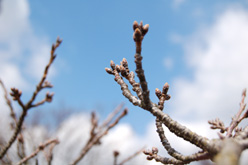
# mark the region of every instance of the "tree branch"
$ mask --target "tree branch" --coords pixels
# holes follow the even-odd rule
[[[2,148],[0,152],[0,159],[4,158],[3,157],[14,142],[16,139],[21,130],[22,125],[29,109],[33,107],[33,103],[37,95],[40,91],[46,87],[49,87],[45,81],[47,77],[48,71],[50,67],[56,56],[54,53],[57,47],[61,44],[62,40],[58,38],[57,37],[56,44],[54,45],[52,45],[51,52],[51,54],[49,62],[46,67],[44,71],[44,73],[33,94],[30,100],[24,105],[20,97],[21,97],[22,92],[19,90],[15,88],[11,88],[12,92],[11,95],[13,98],[13,100],[16,100],[22,108],[22,112],[21,116],[20,116],[16,127],[12,136],[8,142],[7,145]],[[51,101],[51,97],[49,101],[47,100],[49,102]]]

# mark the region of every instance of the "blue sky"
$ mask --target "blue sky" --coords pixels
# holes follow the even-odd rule
[[[64,106],[72,108],[76,111],[88,111],[95,110],[103,117],[107,115],[112,109],[123,101],[129,109],[129,115],[121,122],[130,123],[137,132],[144,133],[146,129],[144,123],[148,123],[154,119],[150,114],[130,104],[122,95],[119,85],[113,79],[114,77],[106,73],[104,68],[109,66],[110,59],[118,63],[125,57],[128,61],[131,70],[135,70],[134,61],[135,46],[132,37],[132,24],[135,20],[143,22],[150,25],[149,31],[144,40],[142,53],[144,58],[143,64],[151,95],[152,101],[157,102],[154,92],[156,87],[161,89],[165,82],[169,83],[171,87],[170,93],[172,98],[165,107],[168,114],[174,114],[175,109],[175,104],[181,104],[175,84],[185,81],[190,82],[194,82],[197,67],[191,67],[188,58],[190,44],[194,43],[192,38],[203,31],[217,24],[219,17],[228,10],[235,8],[246,11],[248,10],[248,2],[244,0],[242,1],[223,0],[215,1],[180,0],[136,1],[73,1],[51,1],[47,0],[41,1],[23,1],[27,7],[19,12],[26,12],[22,19],[25,20],[27,25],[23,26],[24,32],[18,42],[28,43],[20,51],[19,58],[10,58],[5,61],[17,65],[23,78],[27,79],[22,85],[16,84],[23,88],[24,94],[23,98],[27,100],[39,79],[37,75],[33,75],[32,70],[27,66],[28,60],[33,58],[37,61],[41,60],[43,65],[48,58],[49,54],[48,47],[60,36],[64,41],[57,51],[58,56],[55,62],[50,80],[55,87],[50,90],[56,93],[52,104],[48,104],[38,109],[48,113],[53,109]],[[43,69],[42,65],[38,67],[32,67],[41,74]],[[184,116],[184,120],[192,120],[190,113]],[[32,53],[37,51],[40,56],[36,58]],[[40,50],[44,45],[46,51],[42,54]],[[5,48],[3,40],[0,44],[0,48]],[[5,7],[3,4],[2,11],[4,13]],[[19,17],[13,14],[13,19]],[[27,32],[29,37],[24,37]],[[9,86],[15,86],[14,82]],[[13,9],[12,12],[16,11],[13,5]],[[0,76],[4,81],[5,77]],[[22,25],[23,21],[18,22]],[[18,23],[14,24],[18,27]]]
[[[248,87],[248,45],[248,0],[220,0],[216,1],[202,0],[191,0],[122,1],[118,0],[112,1],[61,1],[2,0],[0,16],[0,77],[5,83],[8,89],[15,86],[23,91],[22,100],[27,101],[30,97],[43,72],[44,68],[48,61],[50,48],[59,35],[64,41],[56,52],[58,55],[49,73],[48,79],[55,87],[48,91],[56,92],[52,104],[46,104],[36,109],[32,109],[27,117],[30,122],[41,120],[45,125],[49,122],[56,122],[60,116],[68,116],[68,110],[77,114],[67,120],[52,136],[61,139],[61,145],[57,149],[56,162],[66,162],[79,153],[78,140],[83,143],[87,138],[90,127],[88,114],[93,110],[97,111],[102,119],[120,103],[124,102],[129,109],[129,113],[104,141],[101,151],[98,147],[94,152],[100,154],[108,148],[108,157],[112,157],[112,150],[120,148],[123,157],[130,152],[130,148],[134,146],[138,149],[144,145],[160,147],[160,153],[165,153],[156,132],[154,124],[154,117],[147,112],[130,104],[122,94],[119,85],[114,81],[114,77],[105,73],[105,67],[109,67],[110,59],[117,64],[125,57],[129,63],[130,70],[135,70],[134,60],[135,46],[132,37],[133,33],[132,26],[134,20],[151,25],[143,43],[143,63],[152,101],[158,101],[154,93],[156,87],[160,89],[166,81],[170,84],[171,101],[166,102],[165,111],[174,119],[201,135],[211,138],[217,137],[216,131],[210,130],[207,121],[218,117],[223,120],[226,126],[230,123],[231,118],[238,110],[242,90]],[[45,141],[49,133],[41,127],[34,127],[26,130],[31,144],[38,144]],[[165,130],[171,145],[184,154],[196,151],[187,143]],[[4,103],[3,91],[0,90],[1,125],[0,132],[7,132],[9,111]],[[70,159],[63,155],[63,151],[74,148]],[[146,162],[144,155],[140,155],[139,164],[154,164]],[[44,98],[46,90],[39,95],[37,101]],[[16,112],[20,112],[19,106],[14,104]],[[105,157],[96,161],[106,161]],[[247,160],[243,159],[243,164],[247,164]]]

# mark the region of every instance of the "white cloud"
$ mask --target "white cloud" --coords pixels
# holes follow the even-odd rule
[[[173,6],[173,8],[177,8],[185,2],[187,0],[173,0],[172,4]]]
[[[157,134],[154,121],[148,124],[147,130],[145,135],[141,136],[137,135],[132,129],[130,125],[126,124],[119,124],[104,137],[101,139],[102,145],[93,147],[79,164],[102,164],[104,165],[113,164],[113,151],[117,150],[120,152],[119,161],[123,160],[144,146],[148,149],[151,149],[153,146],[158,147],[160,156],[169,156],[163,147]],[[63,165],[68,164],[77,157],[81,149],[85,144],[89,137],[90,127],[90,116],[85,114],[78,114],[73,116],[72,116],[63,123],[60,128],[55,134],[60,140],[60,144],[55,148],[54,153],[54,163]],[[189,143],[177,137],[165,129],[167,137],[171,143],[172,147],[176,149],[180,152],[187,155],[198,151],[200,150]],[[205,125],[201,122],[193,122],[189,123],[182,123],[194,131],[203,136],[210,138],[216,137],[212,130],[206,129]],[[140,155],[136,157],[132,160],[127,163],[131,165],[134,164],[154,165],[159,164],[154,161],[147,161],[145,156],[142,152]],[[193,164],[198,164],[198,162]]]
[[[127,157],[138,150],[144,146],[144,142],[143,138],[138,137],[134,132],[130,126],[126,124],[119,124],[105,136],[101,140],[102,144],[98,146],[93,147],[85,157],[79,164],[113,164],[113,151],[117,149],[120,153],[119,160],[120,161]],[[54,151],[55,155],[54,156],[54,160],[55,164],[68,164],[78,156],[82,148],[86,143],[89,137],[90,127],[90,116],[83,114],[79,114],[71,117],[62,124],[60,128],[56,134],[60,140],[60,144],[56,147]],[[126,164],[151,164],[146,159],[146,157],[142,154],[137,157],[128,163]],[[66,152],[70,150],[70,153]]]
[[[30,83],[26,81],[27,78],[37,80],[41,77],[45,65],[49,58],[50,49],[50,45],[45,37],[40,37],[35,34],[29,19],[30,12],[29,5],[27,0],[9,0],[7,1],[2,1],[2,6],[0,17],[0,37],[0,64],[1,68],[0,73],[0,77],[5,83],[7,87],[14,86],[22,89],[23,90],[28,90]]]
[[[219,117],[224,120],[229,124],[231,117],[236,113],[239,108],[239,104],[241,96],[242,89],[248,86],[248,75],[247,77],[248,69],[247,65],[248,59],[248,49],[247,45],[248,41],[248,12],[241,8],[230,8],[217,17],[215,22],[204,29],[201,29],[192,36],[185,40],[184,46],[186,63],[190,68],[194,70],[192,79],[181,78],[177,78],[171,86],[174,90],[172,105],[173,112],[176,118],[187,118],[205,121]]]

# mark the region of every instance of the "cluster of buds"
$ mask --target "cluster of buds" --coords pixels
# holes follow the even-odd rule
[[[13,98],[13,100],[19,100],[22,94],[22,91],[16,88],[11,88],[11,93],[10,94]]]
[[[141,101],[142,99],[142,91],[140,87],[140,84],[135,81],[135,76],[134,72],[130,71],[129,69],[127,60],[124,57],[123,59],[120,63],[120,65],[115,65],[115,64],[111,59],[110,65],[111,69],[109,68],[105,68],[106,72],[115,76],[115,81],[117,81],[119,80],[121,76],[127,79],[132,86],[133,87],[132,89],[137,95],[140,99]]]
[[[148,150],[144,150],[143,152],[145,155],[149,155],[147,157],[147,160],[153,160],[157,154],[158,153],[158,149],[156,147],[152,147],[152,151]]]
[[[53,86],[49,81],[45,81],[43,85],[43,88],[52,88]]]
[[[148,31],[149,27],[149,24],[147,24],[143,26],[143,22],[141,21],[139,25],[137,21],[134,21],[133,25],[134,35],[133,33],[133,38],[135,42],[141,42],[143,39],[145,35]]]
[[[53,61],[56,57],[56,55],[54,53],[57,47],[59,47],[60,43],[61,44],[62,41],[63,40],[58,37],[55,44],[52,45],[51,52],[51,58],[52,56],[51,61]]]
[[[240,108],[237,114],[233,117],[232,116],[232,120],[229,126],[227,127],[225,127],[223,122],[219,119],[218,118],[214,120],[207,122],[211,125],[211,129],[220,129],[220,133],[218,133],[219,137],[222,139],[226,138],[227,137],[234,137],[238,135],[239,135],[240,132],[242,132],[242,128],[239,128],[237,127],[242,120],[246,118],[248,118],[248,109],[245,110],[246,106],[245,101],[246,94],[246,90],[245,88],[242,92],[242,95],[240,104]],[[224,137],[223,133],[225,133],[226,131],[226,135]],[[235,131],[235,133],[233,136],[233,131]]]
[[[165,100],[169,100],[171,97],[171,96],[167,94],[169,89],[169,84],[167,83],[165,83],[163,87],[162,92],[157,88],[155,89],[155,93],[159,100],[158,107],[159,105],[159,109],[163,110],[164,106],[164,104]]]
[[[45,97],[46,102],[52,102],[52,99],[54,95],[54,93],[51,93],[47,92],[46,95],[46,99]]]
[[[209,128],[214,129],[220,129],[220,133],[224,133],[227,129],[222,121],[218,118],[217,118],[214,120],[208,121],[208,123],[212,126]]]

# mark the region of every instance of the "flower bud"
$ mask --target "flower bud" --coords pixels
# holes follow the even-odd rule
[[[133,25],[133,29],[135,32],[135,29],[139,27],[138,22],[136,21],[134,21]]]

